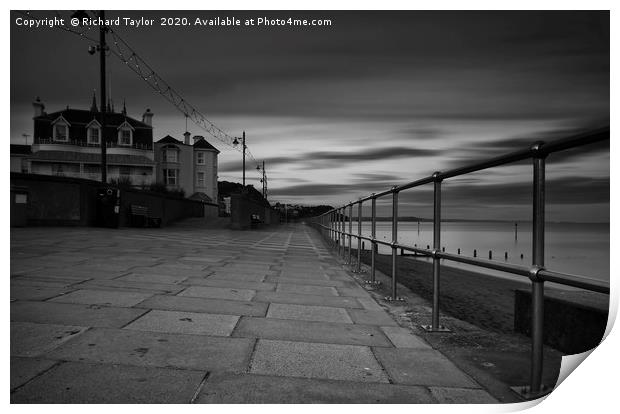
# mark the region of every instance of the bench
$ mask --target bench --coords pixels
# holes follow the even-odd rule
[[[137,205],[130,205],[130,218],[131,226],[136,227],[161,227],[161,218],[152,215],[149,208],[145,206]]]

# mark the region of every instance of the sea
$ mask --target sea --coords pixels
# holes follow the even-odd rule
[[[551,270],[609,282],[610,274],[610,232],[608,223],[545,223],[545,267]],[[442,222],[441,237],[441,246],[446,252],[457,254],[459,250],[461,255],[473,257],[475,249],[478,258],[488,259],[491,250],[492,260],[527,266],[532,264],[532,222],[526,222],[499,222],[466,222],[450,221]],[[398,222],[398,243],[425,248],[433,244],[433,226],[431,222]],[[523,279],[523,277],[508,274],[504,272],[443,260],[442,265],[460,268],[512,279]],[[380,240],[391,241],[392,237],[391,222],[381,221],[376,223],[376,238]],[[368,237],[371,233],[371,221],[362,221],[362,234]],[[390,254],[392,249],[388,246],[379,245],[379,254]],[[353,221],[353,232],[357,232],[357,223]],[[370,249],[369,242],[365,242],[365,248]],[[353,239],[354,249],[357,242]]]

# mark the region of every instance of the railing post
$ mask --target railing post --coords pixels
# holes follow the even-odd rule
[[[392,277],[391,296],[385,299],[394,301],[401,300],[397,295],[397,250],[396,245],[398,242],[397,232],[398,228],[398,191],[396,191],[396,187],[391,188],[393,192],[392,211]]]
[[[376,200],[375,193],[372,193],[371,198],[371,241],[370,245],[371,251],[370,280],[367,280],[366,283],[373,284],[377,284],[375,277],[375,259],[377,243],[376,242]]]
[[[357,217],[358,221],[358,235],[357,258],[357,263],[356,272],[359,273],[361,272],[361,247],[362,241],[361,243],[362,225],[361,217],[362,215],[362,201],[360,198],[358,206],[358,213]]]
[[[343,206],[341,209],[341,230],[340,237],[341,235],[342,255],[342,259],[344,260],[346,256],[346,252],[345,237],[344,233],[345,229],[345,223],[346,225],[345,218],[345,209]]]
[[[544,315],[544,282],[538,275],[539,270],[544,268],[545,212],[545,155],[540,151],[543,143],[539,142],[531,148],[534,154],[533,163],[533,218],[532,241],[532,271],[530,276],[532,283],[532,297],[531,301],[532,311],[532,321],[531,332],[532,338],[531,363],[530,394],[534,395],[543,392],[542,376],[543,362],[543,337]]]
[[[348,244],[348,262],[347,262],[350,266],[352,263],[352,203],[350,203],[349,206],[349,215],[348,220],[349,218]]]
[[[429,332],[450,332],[444,327],[440,326],[439,321],[440,277],[440,259],[437,255],[441,250],[441,188],[442,180],[440,171],[433,174],[434,190],[433,213],[433,248],[432,252],[433,264],[433,292],[431,325],[422,327]]]

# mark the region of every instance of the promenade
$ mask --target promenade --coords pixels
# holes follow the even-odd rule
[[[189,220],[161,229],[33,228],[11,228],[11,403],[492,403],[497,401],[477,382],[408,328],[400,326],[329,250],[316,231],[302,224],[284,225],[247,232],[211,228],[199,220]]]

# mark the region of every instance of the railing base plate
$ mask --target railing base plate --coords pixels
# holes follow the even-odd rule
[[[364,280],[364,284],[373,285],[373,286],[377,286],[381,285],[381,281],[374,280],[376,281],[368,280]]]
[[[388,296],[384,298],[384,300],[392,302],[404,302],[405,300],[404,298],[400,297],[392,298],[394,297]]]
[[[530,391],[530,386],[512,386],[511,389],[513,391],[523,398],[527,400],[532,400],[537,399],[549,394],[554,389],[544,386],[541,391],[533,392]]]
[[[433,329],[432,325],[421,325],[421,328],[430,333],[451,333],[452,331],[444,326],[440,325],[437,329]]]

